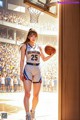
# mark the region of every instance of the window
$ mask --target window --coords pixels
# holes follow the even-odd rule
[[[19,12],[25,13],[25,7],[12,4],[8,3],[8,9],[11,10]]]
[[[0,0],[0,7],[3,7],[3,2],[4,1]]]

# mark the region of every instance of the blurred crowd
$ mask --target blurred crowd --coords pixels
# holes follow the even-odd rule
[[[22,26],[32,27],[33,29],[33,27],[40,30],[45,30],[43,31],[48,30],[53,31],[57,31],[57,26],[55,25],[53,25],[53,23],[42,21],[40,24],[38,21],[38,24],[31,24],[30,21],[30,14],[28,10],[27,13],[21,13],[13,11],[10,10],[0,9],[0,20],[6,21],[7,22],[14,23],[18,25],[24,25]],[[34,19],[36,19],[35,17]]]
[[[4,27],[0,27],[0,38],[2,38],[6,39],[19,41],[23,42],[25,40],[26,36],[26,32],[19,31],[17,30],[15,31],[15,30],[11,28],[12,29],[2,26]],[[16,33],[16,37],[14,39],[14,32]]]
[[[9,34],[9,31],[7,35],[7,30],[3,28],[1,28],[0,31],[0,37],[3,38],[7,39],[12,40],[14,39],[13,32],[12,33],[10,32]]]
[[[47,91],[50,92],[58,90],[57,89],[57,79],[58,73],[57,75],[58,70],[57,63],[57,58],[55,53],[54,57],[44,63],[43,61],[41,67],[42,71],[41,69],[42,73],[43,79],[43,91]]]
[[[5,91],[17,91],[17,86],[22,86],[21,84],[22,84],[19,77],[19,59],[20,61],[19,54],[19,50],[18,46],[10,44],[4,43],[0,43],[0,91],[4,92]],[[19,91],[19,87],[18,88]]]
[[[19,92],[23,91],[23,85],[20,80],[18,76],[17,75],[7,74],[4,73],[0,75],[0,92]]]
[[[1,9],[0,12],[0,20],[7,21],[8,22],[15,23],[21,25],[25,25],[23,26],[27,25],[27,18],[26,14],[23,14],[11,11],[3,9]]]

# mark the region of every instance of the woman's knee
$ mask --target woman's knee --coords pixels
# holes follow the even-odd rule
[[[30,92],[25,92],[25,97],[30,98]]]
[[[38,99],[38,94],[34,94],[33,97],[37,99]]]

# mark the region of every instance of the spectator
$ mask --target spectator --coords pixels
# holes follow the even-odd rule
[[[1,87],[3,93],[5,90],[5,78],[3,73],[1,76]]]
[[[14,86],[14,92],[18,91],[17,90],[18,85],[18,81],[16,76],[14,76],[14,82],[13,80]]]
[[[9,92],[10,92],[10,88],[11,78],[8,74],[5,79],[6,83],[6,91]]]
[[[10,91],[13,92],[13,86],[14,76],[11,76],[10,88]]]

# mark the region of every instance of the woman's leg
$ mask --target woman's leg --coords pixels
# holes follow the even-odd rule
[[[29,80],[24,80],[23,84],[24,84],[25,95],[24,96],[24,105],[26,113],[29,112],[29,101],[31,88],[31,81]]]
[[[36,105],[37,107],[39,93],[40,92],[41,84],[42,83],[33,83],[33,94],[32,107],[32,111],[35,111]]]

